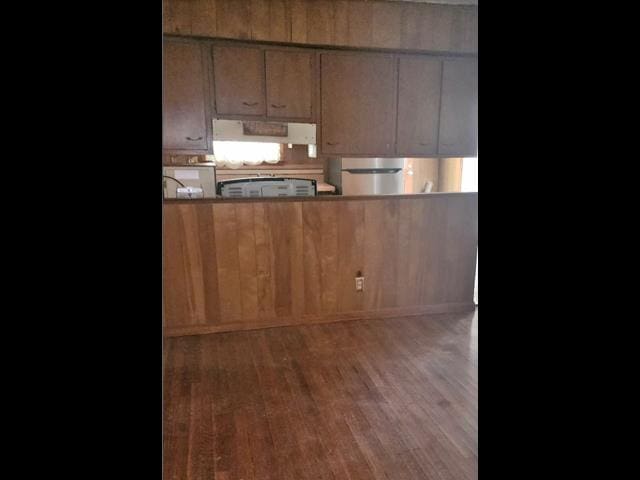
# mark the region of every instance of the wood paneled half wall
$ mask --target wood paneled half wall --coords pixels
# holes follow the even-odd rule
[[[166,201],[164,207],[163,231],[164,267],[164,335],[173,336],[375,317],[472,310],[477,246],[477,193],[450,193],[399,197],[286,199],[221,201]],[[355,279],[359,271],[365,279],[363,292],[356,291]]]
[[[421,51],[468,53],[478,53],[478,7],[474,5],[449,5],[426,3],[387,1],[336,0],[163,0],[163,33],[198,37],[266,41],[304,45],[313,45]]]

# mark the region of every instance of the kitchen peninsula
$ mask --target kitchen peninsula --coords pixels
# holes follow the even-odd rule
[[[165,200],[163,225],[164,271],[164,318],[165,336],[178,336],[288,325],[319,323],[362,318],[378,318],[417,314],[472,311],[477,248],[477,193],[457,193],[347,197],[335,196],[239,199]],[[355,279],[364,276],[364,289],[357,292]]]

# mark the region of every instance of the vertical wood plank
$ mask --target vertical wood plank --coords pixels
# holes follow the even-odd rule
[[[447,204],[446,226],[444,242],[445,250],[443,254],[448,275],[444,279],[445,287],[444,291],[445,295],[444,302],[472,303],[475,283],[475,265],[477,238],[477,202],[472,202],[462,197],[453,197]]]
[[[215,204],[214,209],[214,218],[216,245],[216,254],[218,270],[220,280],[218,287],[220,306],[220,323],[228,323],[242,320],[242,308],[241,285],[238,250],[238,229],[235,204]]]
[[[446,273],[446,268],[444,264],[442,252],[446,225],[446,198],[435,198],[423,206],[425,217],[429,219],[424,236],[422,240],[423,244],[421,249],[423,260],[422,286],[420,289],[422,295],[420,299],[422,304],[438,303],[442,303],[443,295],[444,283],[442,275]]]
[[[250,5],[249,0],[216,0],[217,36],[225,38],[246,39],[250,39],[251,29],[251,24]]]
[[[251,39],[256,40],[270,40],[270,34],[269,30],[270,24],[270,16],[269,11],[271,2],[268,0],[250,0],[251,33]]]
[[[338,272],[338,312],[362,311],[364,307],[364,294],[355,290],[355,278],[357,271],[364,271],[365,223],[365,203],[361,201],[348,201],[340,204],[338,214],[338,263],[339,267]],[[369,288],[365,279],[365,291]]]
[[[307,43],[307,34],[308,30],[307,15],[307,5],[305,0],[290,0],[291,16],[291,41],[295,43]]]
[[[217,31],[216,0],[195,0],[192,2],[191,19],[192,23],[191,28],[191,34],[194,35],[208,37],[216,37]]]
[[[421,9],[425,5],[419,5],[414,3],[404,2],[401,8],[402,12],[401,16],[402,20],[401,25],[401,47],[407,49],[411,49],[412,46],[419,45],[421,30],[425,27],[420,23],[421,15]]]
[[[272,249],[270,241],[269,226],[266,216],[266,205],[258,202],[254,205],[254,230],[256,246],[256,263],[257,285],[258,311],[259,316],[263,319],[268,318],[275,318],[274,300],[272,286],[272,274],[271,267]]]
[[[364,273],[365,279],[364,300],[366,310],[376,310],[396,306],[397,298],[396,288],[397,266],[397,259],[399,254],[398,235],[398,209],[397,200],[390,200],[382,202],[368,202],[365,207],[365,269]]]
[[[453,27],[454,15],[459,11],[446,5],[441,5],[431,4],[429,5],[423,5],[420,12],[419,21],[421,26],[417,43],[418,47],[425,50],[446,51],[451,50],[452,44]]]
[[[199,240],[199,246],[202,265],[203,281],[204,323],[211,324],[219,323],[219,309],[218,278],[217,261],[215,249],[216,244],[214,222],[214,213],[212,205],[203,204],[194,206],[197,213],[197,224]]]
[[[321,212],[317,204],[305,203],[303,206],[303,244],[305,255],[304,271],[305,291],[305,313],[310,314],[317,314],[321,312],[322,304],[322,285],[321,276],[322,272],[321,261],[322,252],[321,235]]]
[[[415,270],[421,259],[412,257],[411,253],[412,239],[412,233],[419,222],[414,223],[414,214],[413,207],[418,203],[408,199],[398,200],[398,249],[400,253],[398,257],[397,267],[396,288],[397,306],[406,306],[415,305],[412,293],[416,289],[411,287],[415,285]]]
[[[307,43],[313,44],[324,45],[330,44],[334,35],[333,22],[334,24],[334,17],[333,2],[326,0],[315,0],[307,2]]]
[[[321,314],[334,313],[337,308],[338,290],[337,286],[338,260],[338,242],[337,205],[330,203],[325,204],[306,202],[302,204],[303,209],[304,259],[305,314]]]
[[[184,230],[184,224],[180,210],[176,207],[163,211],[163,248],[164,252],[163,275],[164,322],[167,327],[179,326],[185,323],[185,319],[188,319],[190,314],[187,308],[188,291],[187,269],[185,263],[185,249],[183,244]]]
[[[188,315],[180,322],[186,324],[199,324],[204,323],[204,313],[203,309],[204,301],[202,263],[199,245],[197,215],[195,209],[190,205],[181,205],[180,211],[184,229],[182,242],[183,252],[183,258],[187,274],[185,288]]]
[[[278,41],[287,42],[291,41],[291,8],[288,0],[271,0],[269,3],[269,39],[272,41]]]
[[[256,241],[254,229],[254,211],[253,204],[237,204],[236,211],[238,230],[238,247],[240,278],[242,305],[242,321],[255,321],[258,316],[258,307],[257,303],[258,299],[257,273],[256,256]]]
[[[267,220],[269,227],[272,262],[271,266],[272,276],[272,286],[274,293],[274,306],[276,315],[284,317],[301,314],[304,309],[304,286],[302,216],[302,208],[300,203],[287,202],[267,205]]]
[[[394,4],[386,2],[373,2],[372,5],[373,10],[372,15],[372,29],[371,46],[383,48],[401,48],[402,44],[401,32],[402,30],[402,10]]]
[[[338,299],[338,286],[337,281],[339,268],[338,261],[338,205],[334,203],[329,205],[322,210],[322,218],[321,223],[322,227],[321,236],[322,245],[321,268],[322,300],[322,311],[328,313],[333,313],[337,311]]]
[[[303,239],[302,203],[297,202],[295,203],[289,203],[288,214],[290,218],[290,230],[289,234],[291,239],[290,244],[291,249],[290,253],[291,269],[292,274],[291,279],[292,314],[297,316],[304,313],[304,292],[305,288],[304,279],[304,262]]]
[[[191,35],[192,11],[192,2],[189,0],[163,0],[163,32],[168,33],[186,35]]]
[[[333,31],[332,44],[339,45],[349,45],[349,7],[352,2],[345,0],[337,0],[333,2],[334,12],[334,18]]]
[[[349,2],[349,9],[348,18],[349,30],[348,45],[359,47],[371,47],[372,31],[373,8],[371,2]]]

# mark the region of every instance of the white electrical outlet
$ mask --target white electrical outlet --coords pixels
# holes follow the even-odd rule
[[[362,277],[355,277],[356,287],[356,291],[363,291],[364,287],[364,277],[360,276]]]

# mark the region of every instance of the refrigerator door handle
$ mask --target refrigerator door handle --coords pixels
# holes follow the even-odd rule
[[[401,168],[374,168],[370,169],[346,169],[342,171],[352,174],[393,174],[397,173],[403,169]]]

